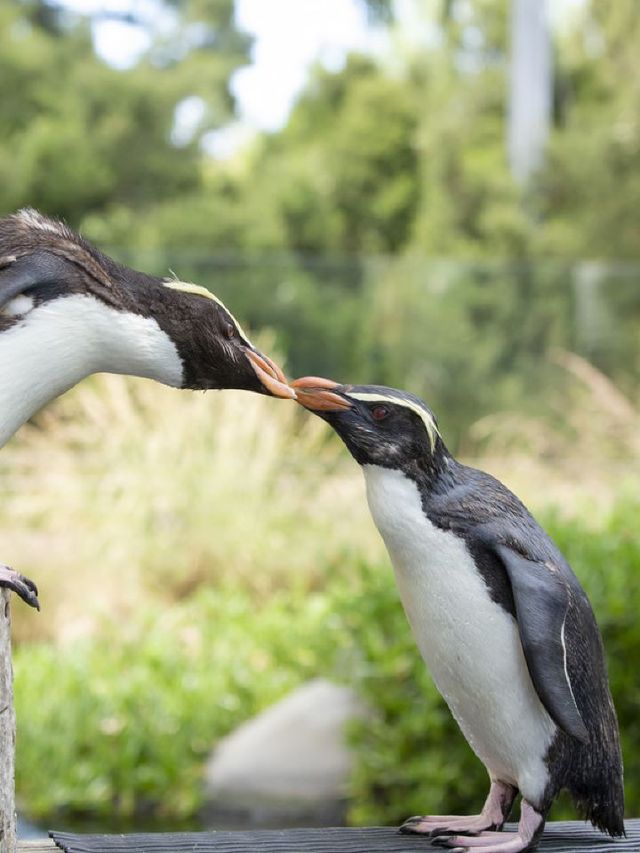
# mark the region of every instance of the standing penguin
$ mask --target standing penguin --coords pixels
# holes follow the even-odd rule
[[[369,506],[392,560],[402,602],[421,653],[435,683],[469,743],[487,769],[492,784],[480,815],[465,817],[451,815],[414,817],[404,823],[401,832],[431,835],[438,844],[481,853],[521,853],[536,847],[552,802],[561,789],[568,789],[580,811],[599,829],[613,836],[623,835],[623,777],[617,720],[609,688],[601,637],[589,601],[565,558],[517,497],[492,476],[457,462],[447,450],[430,409],[413,395],[385,387],[340,385],[310,376],[293,382],[299,402],[332,425],[364,472]],[[500,834],[518,792],[523,796],[517,834]]]
[[[64,225],[27,208],[14,215],[0,219],[0,447],[43,405],[90,374],[100,372],[128,374],[151,378],[168,385],[187,389],[243,389],[288,398],[295,397],[280,369],[253,346],[233,316],[211,292],[197,285],[146,275],[114,262]],[[10,587],[29,604],[38,607],[37,590],[32,582],[5,566],[0,566],[0,586]]]

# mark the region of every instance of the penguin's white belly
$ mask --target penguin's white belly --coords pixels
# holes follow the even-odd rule
[[[544,757],[557,728],[539,700],[528,672],[515,620],[490,598],[488,589],[462,539],[433,525],[424,514],[417,485],[399,471],[376,466],[364,466],[368,501],[375,522],[385,542],[394,567],[401,598],[418,646],[436,685],[446,701],[472,748],[488,769],[491,776],[516,785],[526,798],[536,802],[543,793],[548,777]]]

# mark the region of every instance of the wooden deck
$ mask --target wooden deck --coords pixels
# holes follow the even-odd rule
[[[394,827],[348,828],[334,828],[320,829],[217,831],[190,833],[147,833],[124,835],[111,835],[55,833],[61,847],[69,853],[298,853],[431,853],[444,848],[435,848],[426,837],[399,835]],[[539,846],[539,853],[640,853],[640,819],[626,821],[627,838],[612,840],[582,822],[549,822]],[[60,848],[50,839],[34,841],[25,841],[18,844],[17,853],[60,853]]]

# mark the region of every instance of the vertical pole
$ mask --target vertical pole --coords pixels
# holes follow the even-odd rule
[[[0,853],[15,853],[16,847],[15,777],[15,715],[13,701],[13,676],[11,650],[11,627],[9,591],[3,588],[0,592]]]
[[[553,82],[551,40],[545,0],[511,0],[511,55],[509,89],[508,126],[508,154],[511,171],[515,179],[521,184],[526,184],[531,175],[542,166],[551,123]]]

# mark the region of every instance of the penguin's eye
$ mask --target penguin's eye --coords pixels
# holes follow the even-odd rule
[[[235,326],[231,323],[226,323],[224,330],[225,335],[230,341],[235,335]]]
[[[378,405],[371,410],[371,414],[374,420],[379,421],[384,420],[390,413],[387,407],[382,405]]]

